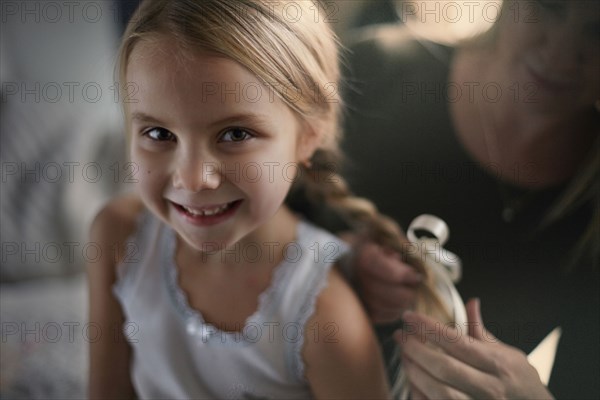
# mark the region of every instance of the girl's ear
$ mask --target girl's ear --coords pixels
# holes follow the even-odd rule
[[[314,125],[304,120],[300,120],[300,127],[297,140],[297,160],[301,163],[308,162],[314,153],[320,146],[322,143],[322,136],[319,132],[322,130],[318,129],[318,124]]]

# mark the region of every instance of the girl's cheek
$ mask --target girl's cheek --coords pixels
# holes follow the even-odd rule
[[[170,180],[158,171],[142,167],[140,170],[140,178],[137,184],[137,191],[147,203],[155,203],[161,199],[166,187],[170,184]]]
[[[139,177],[138,180],[141,186],[144,187],[151,185],[153,181],[157,179],[160,173],[160,169],[156,168],[157,163],[153,161],[153,157],[151,157],[144,155],[139,152],[132,152],[131,160],[134,164],[138,172]]]
[[[145,173],[153,170],[153,165],[156,165],[157,161],[156,158],[156,154],[153,154],[138,147],[138,148],[132,150],[131,155],[131,161],[137,166],[139,170]]]

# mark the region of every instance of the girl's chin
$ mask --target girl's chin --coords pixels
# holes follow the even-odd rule
[[[187,232],[179,229],[175,229],[177,233],[178,246],[184,246],[187,251],[191,254],[201,255],[203,258],[212,256],[223,252],[221,259],[226,260],[234,260],[239,249],[244,247],[241,241],[245,238],[231,233],[226,236],[217,237],[217,235],[213,234],[201,237],[195,235],[191,235]]]
[[[178,233],[179,243],[185,246],[189,250],[194,253],[203,254],[209,256],[218,253],[223,250],[233,245],[233,244],[228,241],[218,241],[206,239],[192,238],[184,234]]]

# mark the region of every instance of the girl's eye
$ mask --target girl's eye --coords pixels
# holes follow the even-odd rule
[[[243,141],[248,140],[254,136],[247,131],[241,128],[232,128],[225,131],[221,136],[220,141],[225,142],[239,142]]]
[[[176,138],[175,137],[172,133],[167,130],[163,128],[152,128],[150,129],[145,131],[144,134],[146,136],[153,140],[158,141],[172,141]]]

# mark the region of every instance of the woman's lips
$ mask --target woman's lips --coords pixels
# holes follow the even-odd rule
[[[227,203],[198,207],[179,204],[171,201],[173,208],[187,221],[198,226],[209,226],[221,223],[233,215],[237,210],[242,202],[242,200],[240,199]]]
[[[578,85],[577,81],[570,79],[564,79],[553,77],[549,74],[540,72],[535,68],[529,65],[526,65],[526,69],[529,76],[532,82],[536,84],[540,89],[557,92],[572,91],[577,89]]]

